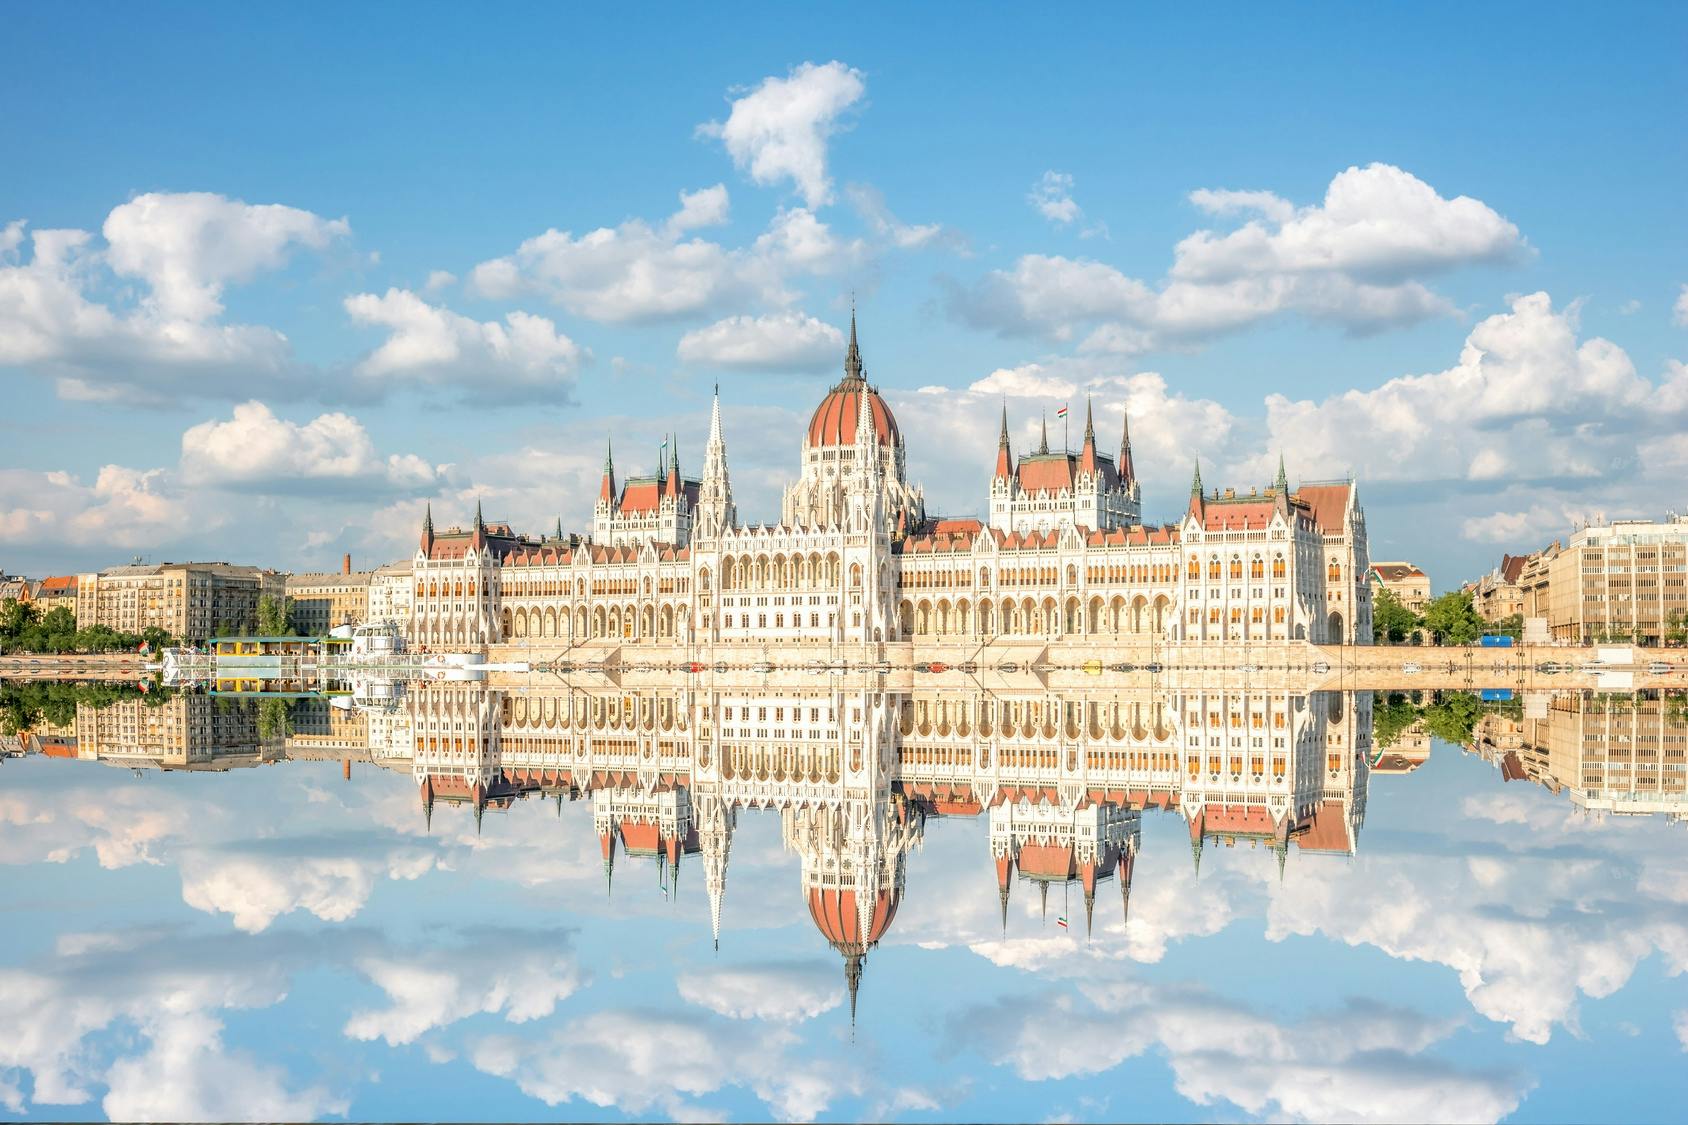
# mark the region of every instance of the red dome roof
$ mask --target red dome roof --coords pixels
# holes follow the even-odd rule
[[[858,949],[878,942],[887,930],[896,912],[899,897],[889,890],[880,891],[876,896],[869,919],[869,928],[865,944],[861,939],[856,894],[854,890],[830,888],[811,888],[807,901],[811,915],[821,933],[833,944]]]
[[[897,423],[890,409],[878,393],[860,379],[847,379],[832,389],[817,408],[808,427],[807,446],[850,446],[854,444],[862,401],[865,396],[871,411],[871,419],[879,441],[888,445],[895,445],[899,439]]]

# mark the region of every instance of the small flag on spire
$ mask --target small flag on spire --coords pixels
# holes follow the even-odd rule
[[[1067,918],[1064,915],[1057,918],[1057,924],[1059,928],[1064,930],[1069,928],[1069,923]]]
[[[1056,410],[1056,416],[1059,418],[1065,418],[1068,413],[1068,406],[1065,403]]]

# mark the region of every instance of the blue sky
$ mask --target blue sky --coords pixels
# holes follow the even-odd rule
[[[1413,557],[1445,588],[1586,519],[1680,508],[1688,457],[1682,142],[1684,16],[1674,6],[1441,6],[1381,13],[1328,4],[1284,14],[1236,5],[1190,15],[1108,8],[1061,14],[854,6],[701,12],[375,5],[278,11],[12,8],[0,138],[0,372],[10,396],[0,474],[0,567],[30,573],[188,555],[309,568],[406,554],[425,501],[452,520],[484,498],[489,515],[530,528],[582,525],[610,431],[628,469],[650,466],[662,433],[678,432],[683,463],[700,467],[709,388],[720,382],[741,514],[769,519],[798,454],[794,434],[836,373],[853,291],[869,373],[893,401],[933,509],[979,511],[1004,397],[1023,444],[1041,412],[1091,393],[1110,436],[1129,401],[1150,519],[1176,515],[1196,455],[1211,482],[1264,484],[1282,447],[1293,479],[1357,474],[1377,557]]]
[[[1127,929],[1111,893],[1099,895],[1094,943],[1038,920],[1035,898],[1018,887],[1003,936],[983,820],[930,820],[889,936],[867,959],[856,1042],[850,1043],[839,964],[803,909],[797,858],[781,849],[777,815],[743,813],[732,851],[721,952],[713,953],[700,874],[683,867],[679,898],[668,901],[642,866],[623,863],[607,899],[588,805],[524,801],[475,830],[465,810],[440,807],[426,835],[409,774],[304,762],[218,774],[152,774],[38,758],[6,762],[0,821],[9,941],[0,957],[0,1095],[9,1114],[42,1117],[473,1119],[770,1118],[1283,1120],[1287,1119],[1660,1120],[1685,1095],[1682,1036],[1688,1033],[1681,827],[1643,818],[1590,821],[1544,788],[1503,784],[1493,766],[1438,742],[1427,765],[1409,776],[1373,777],[1356,859],[1292,854],[1282,883],[1269,852],[1210,847],[1196,881],[1180,817],[1147,817]]]

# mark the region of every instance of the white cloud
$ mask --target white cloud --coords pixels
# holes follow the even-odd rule
[[[817,961],[741,968],[716,968],[680,974],[676,982],[681,998],[728,1018],[798,1024],[839,1006],[846,996],[837,966]]]
[[[1318,477],[1353,469],[1369,480],[1420,479],[1432,474],[1474,479],[1491,477],[1475,454],[1502,461],[1513,481],[1605,476],[1617,464],[1633,464],[1636,429],[1650,424],[1643,405],[1658,402],[1658,389],[1638,375],[1625,351],[1603,338],[1577,339],[1576,307],[1556,311],[1546,292],[1514,298],[1509,311],[1488,317],[1470,331],[1456,365],[1441,372],[1397,377],[1375,388],[1351,390],[1316,403],[1275,394],[1265,399],[1271,447],[1293,450],[1302,470]]]
[[[844,241],[835,236],[829,226],[804,207],[777,211],[765,233],[758,237],[753,247],[753,254],[771,265],[804,272],[823,273],[844,270],[863,260],[867,252],[866,246],[859,240]]]
[[[437,269],[429,272],[423,289],[430,294],[436,294],[455,284],[457,280],[456,275],[448,271]]]
[[[149,1045],[144,1053],[115,1061],[106,1077],[108,1089],[100,1107],[110,1120],[142,1121],[249,1121],[314,1120],[326,1115],[344,1115],[349,1105],[348,1098],[331,1094],[323,1086],[289,1089],[286,1072],[278,1065],[260,1060],[243,1051],[231,1051],[221,1042],[222,1023],[200,1011],[186,1014],[161,1014],[142,1023]]]
[[[1212,215],[1255,214],[1236,231],[1199,230],[1177,243],[1169,276],[1153,286],[1102,262],[1026,254],[1011,269],[994,271],[975,287],[952,289],[950,309],[966,322],[1006,333],[1038,333],[1060,341],[1103,327],[1144,331],[1163,344],[1199,340],[1287,312],[1365,332],[1456,311],[1449,301],[1427,288],[1417,277],[1469,264],[1510,260],[1528,251],[1515,226],[1481,202],[1464,196],[1449,200],[1409,173],[1388,165],[1349,168],[1332,179],[1322,204],[1298,209],[1268,192],[1197,190],[1191,200]],[[1070,178],[1051,172],[1033,192],[1032,203],[1056,222],[1072,222],[1080,215],[1070,196]]]
[[[223,395],[229,381],[218,376],[239,375],[241,386],[283,385],[292,363],[290,346],[284,335],[268,327],[220,324],[211,319],[170,318],[169,312],[215,308],[227,273],[195,280],[180,263],[160,264],[160,296],[123,311],[89,296],[106,277],[105,257],[84,230],[36,230],[31,237],[33,254],[28,262],[14,262],[11,252],[0,259],[0,366],[29,369],[56,379],[62,398],[157,402],[184,391]],[[137,267],[153,261],[139,246],[130,246]]]
[[[10,1030],[0,1042],[0,1067],[28,1071],[33,1079],[32,1101],[38,1105],[82,1105],[92,1097],[92,1086],[103,1083],[109,1088],[102,1108],[113,1119],[298,1119],[345,1111],[345,1102],[319,1088],[289,1089],[282,1068],[223,1047],[215,1009],[269,1007],[284,998],[288,973],[319,953],[309,939],[294,935],[285,942],[232,945],[179,933],[131,930],[124,933],[62,938],[55,956],[33,967],[0,969],[0,1023]],[[135,1028],[146,1045],[140,1054],[119,1057],[106,1068],[87,1046],[88,1038],[121,1023]]]
[[[834,60],[820,66],[808,61],[793,68],[786,77],[769,76],[753,89],[732,101],[726,122],[710,122],[697,127],[700,135],[720,139],[737,167],[746,172],[756,184],[773,185],[790,179],[810,208],[831,202],[831,183],[827,171],[827,141],[840,128],[839,116],[864,96],[866,89],[863,73]]]
[[[578,237],[555,228],[523,242],[512,255],[480,263],[470,274],[470,285],[483,296],[505,300],[525,291],[538,292],[579,316],[610,323],[662,320],[694,314],[746,294],[752,290],[738,258],[718,244],[694,238],[681,241],[679,230],[656,229],[636,218],[613,228],[599,228]]]
[[[292,855],[279,850],[242,850],[222,849],[185,854],[179,863],[184,903],[207,913],[228,915],[236,928],[248,933],[260,933],[282,915],[301,909],[326,922],[346,922],[362,909],[379,877],[416,879],[433,865],[432,856],[400,848],[386,856]]]
[[[1032,188],[1027,198],[1032,207],[1048,220],[1061,225],[1068,225],[1082,217],[1082,210],[1072,197],[1073,177],[1069,174],[1048,169]]]
[[[389,329],[388,339],[356,365],[357,374],[373,381],[461,384],[481,393],[498,386],[530,388],[555,393],[566,390],[584,356],[583,350],[546,318],[518,310],[506,314],[503,322],[480,322],[429,303],[411,291],[394,288],[382,295],[364,293],[346,297],[344,307],[355,322]]]
[[[1688,283],[1684,283],[1673,306],[1673,321],[1677,326],[1688,327]]]
[[[839,1094],[861,1087],[854,1072],[825,1061],[798,1060],[789,1054],[787,1033],[758,1033],[738,1023],[605,1009],[577,1019],[534,1041],[501,1035],[482,1038],[469,1051],[474,1066],[487,1073],[511,1079],[523,1092],[552,1106],[579,1100],[637,1116],[659,1111],[677,1120],[694,1120],[708,1111],[683,1099],[703,1097],[732,1084],[749,1088],[778,1119],[808,1121],[825,1112]]]
[[[152,290],[146,306],[163,321],[202,322],[222,312],[222,287],[283,266],[293,246],[322,250],[333,240],[350,234],[346,220],[325,220],[311,212],[280,205],[252,205],[211,193],[146,193],[112,210],[105,221],[106,259],[115,274],[142,279]]]
[[[501,1014],[509,1023],[523,1023],[551,1015],[558,1003],[574,993],[584,981],[572,952],[553,934],[478,934],[474,936],[477,949],[498,948],[498,959],[489,963],[458,948],[432,948],[399,958],[379,956],[362,959],[357,966],[391,1001],[386,1009],[354,1011],[345,1025],[345,1034],[357,1040],[383,1039],[392,1046],[414,1042],[425,1033],[482,1013]]]
[[[1688,1008],[1674,1013],[1673,1024],[1675,1032],[1684,1052],[1688,1054]]]
[[[730,205],[728,192],[724,184],[718,184],[689,193],[680,193],[681,209],[669,218],[667,228],[671,234],[704,227],[720,225],[729,221]]]
[[[1166,1054],[1179,1093],[1201,1106],[1227,1102],[1251,1114],[1295,1120],[1420,1121],[1495,1121],[1516,1108],[1527,1086],[1514,1076],[1468,1072],[1423,1054],[1458,1027],[1457,1021],[1433,1021],[1412,1012],[1359,1004],[1303,1016],[1291,1027],[1225,1000],[1172,987],[1130,981],[1088,988],[1090,1005],[1058,993],[1051,1004],[1004,1001],[991,1008],[965,1011],[952,1018],[952,1036],[1033,1082],[1104,1073],[1154,1047]]]
[[[414,454],[393,454],[382,460],[364,426],[354,417],[341,413],[323,414],[302,425],[279,418],[264,403],[253,401],[237,405],[228,420],[209,420],[191,427],[182,435],[180,471],[184,483],[196,486],[235,486],[260,483],[284,487],[289,480],[358,482],[395,488],[419,489],[436,482],[439,472]]]
[[[678,343],[677,356],[684,363],[739,370],[772,371],[821,371],[841,360],[844,343],[840,329],[801,312],[792,311],[758,316],[733,316],[685,334]]]
[[[85,484],[79,476],[60,471],[40,472],[0,468],[0,496],[15,498],[16,507],[0,507],[0,542],[29,543],[47,536],[71,545],[114,547],[125,550],[180,542],[185,532],[199,535],[215,529],[221,519],[197,505],[194,512],[207,518],[189,527],[189,504],[174,488],[163,469],[142,470],[107,464],[99,470],[92,484]]]
[[[1268,193],[1209,192],[1192,194],[1193,202],[1219,214],[1244,204],[1260,211],[1266,222],[1252,220],[1233,232],[1198,231],[1180,242],[1175,251],[1174,279],[1212,283],[1247,277],[1335,273],[1394,282],[1421,272],[1480,262],[1506,261],[1523,253],[1526,246],[1516,227],[1481,201],[1463,195],[1449,200],[1413,175],[1389,164],[1374,163],[1363,168],[1352,166],[1332,179],[1321,204],[1298,209]]]

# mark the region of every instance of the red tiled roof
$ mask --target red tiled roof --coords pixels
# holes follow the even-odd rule
[[[1304,485],[1296,495],[1296,499],[1307,505],[1317,526],[1326,532],[1340,532],[1344,526],[1344,517],[1352,487],[1348,482],[1328,485]]]
[[[51,593],[74,592],[78,586],[78,578],[74,575],[67,576],[56,576],[43,579],[40,586],[40,593],[45,594]]]
[[[1295,838],[1299,850],[1317,852],[1330,852],[1346,854],[1352,851],[1342,803],[1336,800],[1325,800],[1318,805],[1306,830]]]
[[[880,441],[886,444],[896,444],[900,439],[896,421],[888,406],[876,391],[861,381],[848,380],[832,389],[816,409],[807,432],[808,446],[846,446],[854,444],[860,401],[864,394],[869,401],[873,426]]]
[[[654,512],[659,508],[662,496],[661,482],[653,478],[628,480],[624,485],[618,509],[623,513],[635,513]]]
[[[1067,454],[1040,454],[1020,458],[1016,473],[1020,489],[1027,492],[1058,492],[1072,489],[1076,470],[1077,457]]]
[[[865,936],[861,931],[857,908],[857,895],[853,889],[817,888],[809,890],[808,901],[811,916],[820,932],[834,945],[859,948],[876,943],[882,938],[894,917],[898,906],[898,896],[889,890],[878,892],[869,914],[868,929]]]

